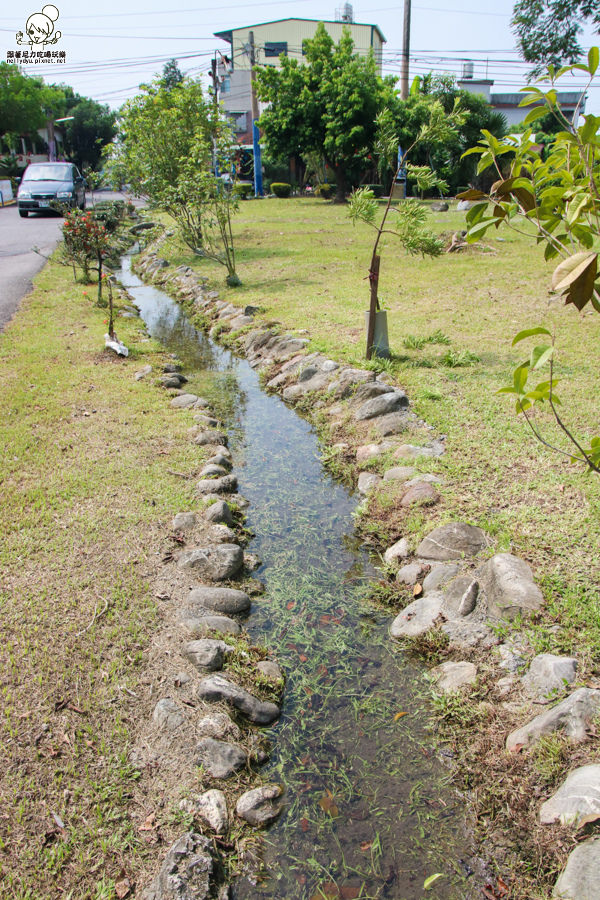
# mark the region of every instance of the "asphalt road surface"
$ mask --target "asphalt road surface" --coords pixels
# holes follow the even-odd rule
[[[62,217],[47,213],[30,214],[27,218],[20,218],[16,205],[0,208],[0,333],[12,317],[23,297],[32,290],[32,279],[46,262],[43,256],[49,256],[60,239],[63,220]],[[97,199],[124,199],[123,194],[104,191],[95,195]],[[34,247],[38,248],[43,257],[34,251]],[[89,194],[86,202],[91,206]]]

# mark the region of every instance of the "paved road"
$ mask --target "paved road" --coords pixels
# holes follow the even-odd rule
[[[25,218],[20,218],[16,205],[0,208],[0,333],[16,310],[21,300],[32,288],[32,279],[45,263],[44,258],[33,251],[32,247],[36,247],[46,256],[50,255],[60,238],[63,218],[49,214],[35,214]],[[103,192],[96,195],[96,199],[123,199],[124,195],[110,192]]]

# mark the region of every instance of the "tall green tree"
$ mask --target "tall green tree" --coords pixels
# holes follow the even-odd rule
[[[461,124],[440,141],[434,132],[426,131],[427,138],[418,140],[414,148],[411,161],[417,165],[428,165],[442,179],[447,183],[450,193],[454,193],[462,186],[469,184],[476,175],[476,165],[472,157],[462,158],[465,151],[477,141],[483,128],[499,138],[506,133],[506,122],[502,114],[494,110],[484,97],[459,89],[453,77],[429,75],[423,78],[420,83],[415,84],[410,96],[405,100],[398,99],[391,107],[400,144],[404,148],[413,145],[423,128],[430,120],[433,106],[438,102],[449,116],[458,102],[462,113]]]
[[[335,174],[338,200],[343,200],[349,188],[360,181],[374,147],[377,115],[393,97],[393,79],[383,79],[378,75],[374,56],[360,57],[355,51],[349,30],[345,29],[337,46],[321,22],[313,38],[302,43],[306,64],[285,56],[280,57],[281,67],[256,68],[256,82],[258,98],[269,103],[260,120],[270,155],[281,160],[295,153],[305,154],[316,153],[322,156]]]
[[[68,110],[68,114],[73,116],[73,120],[65,124],[65,147],[71,159],[81,168],[88,166],[95,170],[101,160],[103,147],[110,143],[115,136],[117,131],[115,122],[116,114],[110,110],[108,106],[102,105],[91,99],[79,98],[79,102],[75,106]]]
[[[526,61],[535,64],[532,74],[538,74],[549,64],[559,67],[564,63],[574,63],[584,54],[578,39],[584,24],[591,25],[595,33],[600,33],[600,5],[597,0],[516,0],[511,24],[517,39],[519,51]]]
[[[202,135],[205,144],[210,144],[215,127],[214,106],[204,94],[200,81],[187,78],[172,89],[165,88],[160,79],[149,85],[143,85],[141,93],[126,103],[120,111],[118,144],[111,150],[110,156],[124,178],[138,195],[144,195],[157,202],[161,202],[165,188],[175,188],[198,139],[198,134]]]
[[[184,77],[179,67],[176,59],[172,58],[165,63],[160,81],[161,84],[165,89],[170,90],[183,82]]]
[[[21,74],[17,66],[0,62],[0,133],[28,134],[35,131],[44,125],[45,117],[42,105],[42,94],[39,80]]]

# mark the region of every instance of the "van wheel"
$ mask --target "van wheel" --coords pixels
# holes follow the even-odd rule
[[[27,210],[19,209],[19,213],[20,217],[27,218],[28,216],[28,212]]]

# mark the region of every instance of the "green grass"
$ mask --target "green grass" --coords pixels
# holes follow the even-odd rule
[[[139,775],[127,761],[138,717],[146,714],[146,690],[141,683],[146,653],[157,625],[157,607],[151,588],[172,514],[191,505],[193,484],[170,473],[197,471],[203,452],[186,439],[190,416],[168,408],[168,395],[149,378],[136,383],[133,372],[150,361],[157,376],[166,359],[159,347],[147,339],[139,320],[117,318],[117,331],[132,352],[126,361],[103,350],[106,312],[95,307],[67,270],[49,264],[37,278],[37,286],[0,338],[0,457],[0,518],[2,522],[0,601],[2,611],[0,751],[3,761],[0,789],[0,893],[3,898],[113,898],[115,884],[126,872],[132,883],[154,865],[156,852],[137,830],[134,796]]]
[[[499,536],[502,546],[529,561],[538,580],[557,579],[581,596],[598,593],[596,588],[600,575],[600,480],[535,442],[523,418],[515,415],[512,401],[495,393],[526,354],[525,346],[510,347],[515,332],[537,323],[556,330],[559,353],[555,375],[560,376],[564,416],[578,434],[588,438],[597,431],[598,347],[600,343],[600,316],[590,312],[579,313],[548,294],[552,269],[529,238],[506,230],[491,235],[484,246],[430,260],[406,256],[389,236],[383,244],[380,289],[387,302],[392,360],[373,364],[391,373],[408,392],[414,410],[446,438],[447,453],[435,466],[445,476],[444,501],[423,523],[424,528],[458,517],[479,524]],[[344,207],[311,198],[245,202],[235,220],[238,266],[242,288],[226,289],[221,271],[210,262],[190,258],[173,236],[160,251],[175,265],[188,262],[218,288],[222,298],[242,306],[249,303],[259,307],[264,320],[281,322],[284,328],[309,331],[312,348],[354,365],[364,365],[364,314],[368,301],[367,273],[373,234],[366,225],[351,225]],[[452,210],[432,215],[433,227],[448,234],[464,227],[464,215]],[[566,447],[562,435],[548,430],[559,446]]]

